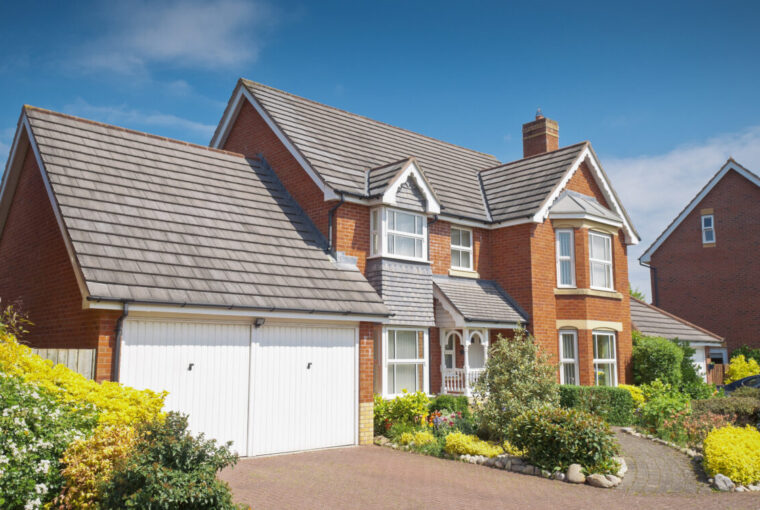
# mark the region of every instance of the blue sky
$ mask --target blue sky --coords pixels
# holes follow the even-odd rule
[[[205,2],[3,2],[0,6],[0,157],[5,160],[22,104],[26,103],[198,143],[207,143],[239,75],[323,102],[511,160],[521,157],[521,124],[533,118],[537,107],[560,124],[560,144],[591,140],[644,241],[629,251],[632,284],[649,293],[648,274],[635,260],[730,154],[756,173],[760,170],[760,31],[758,2],[541,2],[534,7],[525,2],[316,2],[212,0]]]

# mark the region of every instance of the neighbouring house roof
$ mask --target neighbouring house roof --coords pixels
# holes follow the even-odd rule
[[[460,220],[474,221],[487,225],[511,221],[517,223],[545,221],[548,209],[581,163],[588,160],[598,184],[611,208],[622,218],[627,241],[634,244],[640,240],[588,142],[582,143],[504,165],[493,156],[451,144],[297,96],[250,80],[241,79],[238,84],[212,140],[212,146],[222,147],[243,101],[249,101],[324,192],[327,200],[337,199],[340,193],[350,194],[360,200],[374,198],[387,183],[392,173],[407,158],[414,156],[440,205],[441,214]]]
[[[580,217],[611,224],[621,225],[623,220],[619,215],[601,205],[595,198],[572,191],[564,191],[550,209],[550,218],[573,218]]]
[[[760,187],[760,176],[752,172],[741,165],[732,158],[729,158],[720,169],[697,194],[639,258],[640,262],[647,264],[651,261],[651,258],[654,253],[667,239],[672,233],[698,205],[704,198],[723,178],[729,171],[733,170],[745,178],[756,186]]]
[[[528,323],[528,316],[506,292],[495,281],[435,275],[433,279],[434,286],[441,292],[441,296],[448,301],[466,322],[511,323]]]
[[[631,297],[630,301],[632,328],[648,336],[656,336],[671,339],[677,339],[689,342],[717,346],[722,345],[724,339],[719,336],[659,308]]]
[[[153,136],[26,106],[21,121],[27,119],[33,144],[59,214],[90,298],[94,299],[250,308],[274,311],[294,311],[387,316],[390,312],[358,269],[339,265],[325,253],[326,241],[284,189],[272,170],[259,161],[235,154]]]

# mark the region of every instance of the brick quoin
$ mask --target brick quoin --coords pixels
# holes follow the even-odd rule
[[[656,270],[651,272],[654,305],[726,338],[729,352],[743,345],[760,347],[760,189],[737,172],[730,170],[707,194],[652,255],[650,265]],[[714,247],[705,247],[702,242],[701,223],[702,209],[713,209],[716,242]]]
[[[529,329],[543,348],[557,359],[559,355],[557,319],[622,322],[623,331],[616,333],[619,371],[618,378],[621,383],[630,380],[630,363],[631,341],[628,289],[627,253],[622,231],[615,237],[613,258],[615,288],[624,298],[617,300],[587,296],[555,296],[556,268],[554,228],[549,220],[541,224],[524,224],[490,230],[473,227],[473,268],[482,278],[496,280],[531,317]],[[322,192],[251,105],[244,101],[223,148],[250,156],[263,154],[289,192],[323,233],[327,235],[327,212],[336,202],[326,202]],[[357,258],[357,266],[364,274],[369,253],[369,207],[346,202],[336,211],[334,226],[334,248]],[[454,223],[441,219],[429,225],[429,255],[433,274],[448,274],[451,266],[450,230]],[[605,208],[609,206],[588,165],[582,163],[565,188],[595,197]],[[579,288],[588,288],[588,239],[586,229],[575,229],[577,278]],[[430,389],[435,392],[440,388],[440,345],[438,328],[430,328]],[[591,383],[593,353],[590,333],[579,332],[582,380],[586,385]],[[556,139],[551,135],[541,143],[551,150],[556,149]],[[458,349],[457,362],[463,358]]]
[[[83,309],[83,298],[57,221],[33,153],[30,148],[24,156],[23,166],[7,220],[0,241],[0,297],[4,306],[10,304],[27,315],[33,324],[21,341],[32,347],[97,349],[96,381],[111,379],[111,354],[113,346],[113,329],[120,312]]]

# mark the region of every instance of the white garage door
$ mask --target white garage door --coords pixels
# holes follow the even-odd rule
[[[354,328],[325,328],[297,326],[265,326],[255,331],[252,378],[253,400],[249,454],[258,455],[348,445],[356,443],[357,419],[357,375],[356,332]]]
[[[223,442],[233,441],[233,449],[244,456],[246,451],[251,328],[250,324],[129,319],[124,322],[120,360],[120,381],[130,386],[169,392],[164,409],[189,414],[189,430]]]
[[[120,358],[120,381],[134,387],[169,391],[165,409],[188,413],[190,429],[223,442],[233,440],[233,449],[242,455],[260,455],[355,444],[357,431],[358,373],[356,329],[352,327],[320,327],[309,325],[265,325],[257,329],[244,323],[157,320],[132,318],[125,321]]]

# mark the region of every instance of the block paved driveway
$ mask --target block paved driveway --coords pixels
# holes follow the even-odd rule
[[[241,460],[236,467],[224,471],[220,477],[231,485],[236,502],[250,505],[255,509],[425,509],[483,508],[492,509],[617,509],[760,509],[760,495],[756,493],[636,493],[630,490],[599,489],[543,479],[465,463],[429,457],[376,446],[364,446]]]

